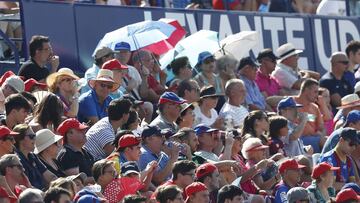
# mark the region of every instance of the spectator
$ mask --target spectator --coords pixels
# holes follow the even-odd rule
[[[177,88],[177,95],[181,97],[187,101],[189,103],[198,102],[200,98],[200,88],[198,84],[195,80],[191,79],[187,80],[184,80],[180,82]]]
[[[129,116],[127,121],[122,127],[121,125],[121,129],[128,130],[132,131],[132,133],[138,136],[139,136],[140,125],[141,121],[137,112],[136,110],[130,109],[129,114]]]
[[[2,187],[0,187],[0,202],[6,203],[10,203],[17,202],[17,198],[11,195],[9,195],[7,191]]]
[[[210,202],[210,198],[208,189],[207,189],[206,185],[200,182],[195,182],[186,187],[185,192],[185,193],[187,197],[185,202],[188,203],[208,203]]]
[[[16,143],[15,140],[14,136],[19,134],[16,132],[14,132],[9,129],[5,126],[0,126],[0,158],[4,155],[6,154],[10,154],[14,152],[14,144]]]
[[[179,152],[179,147],[174,147],[170,148],[170,152],[171,153],[167,154],[161,150],[164,142],[164,138],[161,134],[160,129],[156,126],[146,126],[141,134],[142,140],[141,155],[139,161],[139,166],[142,171],[147,167],[147,165],[153,161],[158,161],[158,166],[154,173],[152,182],[156,185],[158,185],[167,180],[170,179],[171,172],[173,165],[173,163],[177,161]]]
[[[344,1],[334,0],[322,0],[318,6],[316,12],[317,15],[322,15],[339,16],[346,16],[346,5]]]
[[[288,191],[292,188],[297,186],[300,180],[301,169],[305,167],[304,165],[300,165],[295,159],[289,159],[280,164],[279,171],[280,175],[281,173],[282,181],[275,187],[274,191],[275,195],[275,202],[283,203],[288,202],[287,195]]]
[[[195,163],[191,161],[186,160],[183,160],[175,162],[172,171],[172,179],[164,183],[162,186],[172,185],[176,185],[177,187],[185,192],[185,188],[189,185],[194,182],[195,176],[195,171],[197,167]]]
[[[333,173],[341,169],[338,167],[333,167],[329,164],[325,162],[319,164],[314,167],[312,175],[313,181],[312,183],[307,189],[310,195],[311,202],[327,202],[331,199],[329,198],[335,197],[335,190],[333,187],[334,177]]]
[[[306,112],[308,116],[308,120],[302,133],[302,136],[300,137],[305,145],[311,145],[315,153],[319,153],[325,141],[326,132],[324,126],[324,122],[321,114],[320,109],[315,103],[318,99],[318,95],[319,83],[313,79],[306,79],[301,85],[300,91],[299,95],[294,97],[295,102],[302,105],[299,110],[302,112]]]
[[[186,150],[186,154],[183,153],[185,152],[180,151],[179,159],[180,158],[181,160],[181,156],[187,156],[182,159],[185,159],[192,160],[192,154],[197,151],[197,150],[199,143],[198,138],[196,135],[194,130],[190,128],[181,128],[177,133],[173,135],[170,139],[171,140],[181,143],[181,145],[183,145]]]
[[[345,96],[354,92],[354,83],[353,87],[345,77],[345,73],[347,70],[349,66],[349,61],[345,53],[340,52],[336,52],[334,53],[333,53],[330,59],[331,65],[330,71],[321,77],[320,84],[321,87],[325,87],[326,88],[330,91],[331,103],[331,104],[333,108],[333,112],[336,112],[336,107],[340,106],[341,104],[341,98]]]
[[[79,99],[79,106],[78,117],[80,122],[91,122],[92,125],[101,119],[108,115],[107,110],[112,99],[109,95],[112,91],[113,92],[119,88],[119,84],[116,83],[113,78],[113,73],[109,70],[101,69],[98,74],[96,78],[89,81],[89,84],[92,89],[87,92],[82,94]]]
[[[39,189],[42,189],[49,185],[50,181],[55,180],[56,176],[46,168],[46,166],[42,163],[37,155],[33,153],[35,147],[34,143],[35,145],[36,134],[32,131],[31,127],[26,124],[20,124],[14,127],[14,131],[20,133],[15,137],[16,141],[15,145],[17,149],[16,154],[18,155],[22,165],[24,168],[24,172],[33,186]]]
[[[269,147],[270,155],[273,155],[277,153],[281,153],[285,156],[286,156],[285,152],[283,150],[284,146],[284,142],[282,141],[287,138],[289,131],[288,126],[288,122],[286,118],[282,116],[271,116],[269,120],[269,131],[268,135],[270,139],[270,143]]]
[[[79,80],[79,77],[75,75],[71,69],[67,68],[61,68],[56,72],[49,75],[46,79],[46,83],[49,87],[49,91],[57,95],[62,102],[64,107],[64,115],[68,117],[76,117],[78,113],[79,104],[78,101],[79,94],[78,93],[77,80]]]
[[[355,182],[355,176],[354,171],[355,167],[350,157],[350,155],[355,149],[359,144],[358,136],[360,136],[358,132],[354,129],[350,128],[345,128],[340,134],[340,138],[334,150],[330,151],[326,153],[320,158],[320,162],[327,162],[331,165],[335,167],[340,167],[341,170],[333,173],[336,178],[336,182],[334,184],[335,189],[337,190],[341,189],[344,184],[350,182]]]
[[[309,194],[306,190],[305,188],[301,187],[293,187],[295,188],[291,188],[287,193],[287,197],[288,203],[292,203],[305,202],[313,202],[311,201],[310,201]],[[314,201],[317,202],[317,200]]]
[[[85,187],[87,179],[88,178],[86,174],[82,172],[81,172],[77,175],[73,175],[69,176],[69,179],[74,182],[74,186],[75,185],[74,189],[76,193],[83,189]]]
[[[0,120],[1,125],[7,126],[8,128],[13,129],[15,125],[23,123],[25,123],[25,120],[31,110],[31,108],[30,104],[27,99],[20,94],[13,94],[6,98],[5,102],[6,116],[5,118],[1,119]]]
[[[61,122],[62,117],[64,114],[64,110],[62,101],[54,94],[53,93],[49,93],[48,95],[44,97],[35,109],[33,116],[33,118],[30,122],[29,124],[34,131],[37,132],[38,130],[45,129],[45,128],[55,132],[55,131]]]
[[[122,64],[116,59],[111,59],[103,64],[101,68],[102,69],[104,69],[111,70],[113,74],[113,80],[114,80],[116,84],[120,85],[120,87],[110,94],[110,96],[114,99],[122,98],[124,94],[124,91],[121,87],[120,89],[123,80],[123,78],[127,72],[128,67]]]
[[[263,110],[267,109],[268,110],[272,108],[268,107],[267,106],[266,101],[264,95],[262,95],[255,81],[256,77],[257,69],[258,68],[254,61],[250,57],[246,57],[241,59],[238,67],[238,71],[239,77],[244,83],[244,84],[246,91],[246,96],[245,100],[247,105],[248,105],[250,110]]]
[[[179,129],[186,127],[187,128],[192,128],[193,124],[194,125],[195,120],[194,111],[193,113],[194,108],[195,108],[193,104],[184,103],[182,104],[181,105],[181,109],[180,114],[176,121],[176,125],[177,124]]]
[[[40,82],[45,82],[45,80],[50,73],[56,72],[59,65],[59,57],[54,54],[50,43],[50,39],[48,37],[39,35],[33,35],[29,43],[30,59],[20,67],[18,74],[19,76],[23,76],[25,80],[32,78]],[[48,63],[52,66],[50,72],[46,66]]]
[[[108,116],[103,118],[90,128],[86,133],[86,138],[87,140],[84,146],[85,150],[86,148],[94,158],[96,160],[104,159],[114,151],[114,147],[112,144],[115,138],[115,134],[120,127],[127,122],[131,105],[130,101],[126,99],[121,100],[116,98],[115,100],[111,101],[109,105],[107,110]]]
[[[227,80],[225,87],[225,93],[228,99],[226,103],[223,106],[220,111],[220,117],[224,118],[225,129],[242,128],[243,123],[246,116],[249,114],[248,109],[243,106],[245,100],[246,94],[246,90],[243,81],[239,79],[232,79],[228,81]]]
[[[215,128],[222,129],[224,124],[224,118],[219,117],[217,112],[215,109],[216,105],[217,106],[220,95],[216,93],[215,87],[211,86],[205,86],[201,89],[200,94],[200,98],[199,103],[198,101],[199,106],[196,106],[194,110],[195,117],[195,121],[194,125],[203,124],[214,127]]]
[[[219,190],[217,198],[217,203],[234,202],[239,202],[239,203],[243,202],[243,196],[242,198],[243,192],[240,187],[238,187],[234,185],[225,185]]]
[[[52,188],[48,190],[47,190],[44,197],[44,203],[58,203],[71,202],[71,197],[70,193],[66,190],[62,188]]]
[[[264,49],[259,52],[259,53],[257,57],[257,60],[260,64],[256,74],[256,78],[255,81],[260,91],[264,96],[266,98],[269,96],[279,95],[283,95],[284,93],[282,89],[274,77],[271,75],[275,69],[276,65],[276,60],[279,58],[275,56],[275,55],[271,49]]]
[[[269,131],[269,127],[268,116],[262,111],[258,110],[250,112],[246,117],[245,117],[242,130],[240,135],[246,139],[249,137],[254,137],[259,138],[264,145],[268,145],[268,141],[266,137],[265,136],[265,132]]]
[[[222,81],[222,84],[225,85],[229,79],[230,80],[236,78],[236,70],[238,62],[233,56],[229,55],[225,55],[223,56],[222,56],[216,60],[216,67],[218,74]],[[223,88],[225,88],[224,86]]]
[[[340,191],[336,196],[336,203],[355,203],[360,201],[360,198],[354,190],[349,188],[350,189],[345,189]]]
[[[193,78],[192,77],[192,68],[189,62],[189,60],[185,55],[184,57],[180,57],[173,60],[170,64],[170,66],[175,77],[168,82],[167,81],[167,85],[168,87],[172,86],[173,81],[179,80],[181,81],[189,79]]]
[[[348,113],[353,110],[360,110],[360,99],[358,95],[356,94],[350,94],[348,95],[347,95],[341,99],[341,106],[337,107],[338,111],[334,117],[335,129],[337,129],[341,127],[345,124]]]
[[[23,191],[20,195],[18,199],[18,203],[32,203],[43,202],[43,194],[44,194],[41,190],[33,188],[27,188],[27,189]]]
[[[47,169],[58,177],[64,177],[66,176],[64,172],[62,170],[56,158],[59,152],[62,147],[62,143],[61,142],[63,137],[58,135],[56,135],[51,131],[47,129],[42,129],[36,133],[34,154],[37,154],[41,162],[45,165]]]
[[[61,188],[65,189],[70,192],[71,199],[73,199],[76,193],[75,188],[75,184],[70,178],[66,178],[60,177],[50,183],[50,185],[49,189],[54,188]]]
[[[168,186],[162,186],[158,188],[158,190],[156,198],[159,203],[180,202],[184,202],[184,200],[182,194],[182,190],[176,186],[174,185],[170,185]]]
[[[349,71],[353,71],[355,74],[355,78],[359,79],[360,73],[359,68],[360,60],[359,53],[360,55],[359,49],[360,51],[360,41],[357,41],[353,40],[349,42],[346,47],[345,52],[349,60]]]
[[[89,127],[83,124],[82,124],[77,120],[73,118],[69,118],[62,122],[57,129],[57,131],[63,138],[63,149],[61,149],[57,157],[58,162],[66,175],[76,175],[80,173],[80,172],[84,172],[88,177],[92,177],[91,168],[94,162],[94,160],[90,153],[83,147],[86,141],[85,131]]]
[[[147,168],[143,171],[140,171],[139,169],[136,161],[129,161],[124,163],[123,163],[121,167],[121,176],[123,177],[127,177],[137,179],[134,181],[140,181],[141,183],[140,187],[138,189],[145,192],[146,195],[146,192],[154,190],[153,186],[151,183],[152,178],[156,167],[158,166],[156,161],[151,162]],[[112,191],[110,189],[110,196]],[[111,189],[111,188],[112,187],[108,188]]]
[[[332,109],[330,101],[331,101],[330,94],[329,90],[325,88],[321,87],[319,89],[319,94],[318,99],[316,103],[319,107],[324,121],[324,126],[326,130],[327,136],[329,136],[334,130],[334,120],[333,122],[334,115],[332,111]]]
[[[96,162],[94,164],[92,168],[92,173],[94,177],[96,183],[100,185],[102,190],[103,191],[104,191],[106,187],[111,181],[117,177],[118,177],[119,174],[117,174],[116,170],[113,165],[112,161],[106,160],[103,159]]]
[[[196,169],[196,173],[195,176],[197,181],[202,183],[208,188],[210,200],[210,203],[215,203],[217,199],[217,195],[218,191],[220,188],[220,174],[217,168],[214,164],[208,163],[206,163],[201,165]]]
[[[176,131],[178,127],[176,123],[175,123],[178,118],[180,114],[181,106],[185,101],[174,93],[172,92],[166,92],[161,95],[161,96],[158,103],[158,107],[159,113],[158,117],[153,120],[150,124],[152,126],[156,126],[160,128],[161,129],[169,128],[173,131]]]
[[[15,76],[11,76],[7,78],[1,86],[0,91],[0,114],[5,114],[5,99],[9,96],[13,94],[19,93],[23,91],[24,91],[25,86],[24,83],[19,77]]]
[[[84,203],[95,202],[106,203],[107,201],[107,200],[103,198],[98,196],[98,195],[93,192],[88,190],[89,189],[84,189],[80,191],[75,195],[74,200],[73,198],[74,203]]]
[[[359,196],[360,192],[360,186],[356,183],[347,183],[342,187],[341,191],[342,190],[349,188],[353,189]]]

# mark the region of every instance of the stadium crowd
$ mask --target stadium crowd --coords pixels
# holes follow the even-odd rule
[[[360,81],[360,41],[350,41],[344,52],[334,52],[329,60],[331,65],[324,75],[298,67],[299,55],[303,52],[290,43],[283,44],[275,51],[268,49],[261,50],[255,60],[247,56],[238,61],[231,56],[225,55],[217,58],[207,51],[199,53],[197,65],[192,68],[187,57],[180,57],[173,60],[166,69],[173,71],[173,79],[161,68],[156,55],[146,50],[130,51],[130,45],[125,42],[116,43],[115,50],[105,47],[98,48],[94,56],[94,62],[82,79],[69,68],[59,66],[59,58],[52,50],[50,38],[36,34],[29,43],[30,59],[22,65],[18,73],[6,72],[0,79],[0,202],[39,203],[85,203],[100,202],[119,203],[169,202],[206,203],[272,202],[277,203],[322,202],[351,203],[360,202]]]

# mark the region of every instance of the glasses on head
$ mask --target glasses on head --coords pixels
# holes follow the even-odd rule
[[[36,135],[37,134],[29,134],[25,135],[28,136],[31,140],[35,139]]]
[[[336,63],[342,63],[344,65],[348,65],[349,63],[349,61],[339,61]]]
[[[113,87],[113,85],[111,84],[100,83],[100,86],[103,88],[112,89]]]
[[[205,64],[209,64],[216,61],[215,60],[215,59],[211,57],[206,59],[205,59],[203,63]]]
[[[2,138],[3,141],[8,141],[15,142],[15,138],[12,136],[9,135]]]

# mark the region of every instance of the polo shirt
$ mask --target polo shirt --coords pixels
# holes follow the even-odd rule
[[[109,143],[113,143],[113,142],[115,138],[115,132],[110,122],[108,117],[105,117],[100,120],[93,125],[86,133],[87,142],[85,143],[84,148],[93,156],[95,161],[106,158],[107,155],[103,149],[104,149],[105,145]]]
[[[92,89],[87,92],[81,95],[79,99],[79,103],[78,120],[81,122],[87,122],[89,117],[93,117],[94,116],[98,117],[99,120],[107,116],[108,115],[107,110],[108,107],[112,99],[109,95],[105,100],[101,106],[99,102],[96,93],[94,89]]]
[[[281,88],[280,86],[273,76],[263,74],[259,69],[256,74],[256,78],[255,81],[258,86],[260,91],[262,92],[266,92],[267,96],[269,96],[278,95]]]
[[[90,153],[85,149],[83,147],[81,151],[76,151],[71,145],[65,144],[59,153],[57,157],[57,159],[61,167],[64,171],[74,168],[78,167],[79,168],[79,172],[84,172],[88,177],[92,177],[92,172],[91,170],[94,163],[94,160]]]
[[[326,162],[335,167],[340,167],[340,180],[335,180],[339,182],[344,182],[346,183],[350,181],[350,177],[353,177],[354,179],[354,167],[351,163],[350,168],[348,165],[345,160],[345,162],[344,162],[338,158],[337,157],[335,149],[324,154],[323,157],[320,158],[320,163],[322,162]],[[334,175],[335,177],[337,176],[336,171],[334,171]],[[351,158],[347,156],[347,159],[351,159]]]
[[[142,145],[141,150],[140,148],[141,152],[140,158],[138,162],[139,164],[139,168],[141,171],[145,170],[148,164],[149,163],[153,161],[157,161],[158,165],[157,170],[156,168],[155,172],[160,172],[165,168],[169,161],[170,160],[167,154],[162,151],[158,154],[156,154],[149,149],[146,145]],[[171,177],[171,175],[170,175],[166,177],[164,181],[169,180]]]
[[[298,90],[292,89],[292,87],[295,83],[295,82],[301,78],[298,72],[293,69],[290,67],[281,63],[278,63],[274,71],[272,72],[272,76],[273,76],[280,86],[282,88],[283,88],[288,91],[289,95],[294,95],[298,94]]]
[[[32,59],[30,59],[21,66],[18,73],[18,76],[23,76],[25,81],[31,78],[32,78],[38,81],[41,80],[46,79],[50,72],[47,68],[48,67],[41,67]]]
[[[266,106],[266,102],[264,97],[262,93],[260,92],[259,88],[255,82],[241,75],[239,78],[244,82],[246,90],[246,99],[245,97],[246,104],[251,104],[255,105],[261,109],[261,110],[265,110]]]
[[[241,105],[239,106],[230,105],[227,101],[223,106],[220,111],[220,116],[226,119],[229,117],[231,118],[230,122],[231,126],[226,126],[230,129],[235,127],[238,128],[239,128],[243,126],[243,122],[245,118],[249,113],[248,109]]]
[[[39,189],[44,189],[45,185],[45,182],[43,178],[43,173],[47,171],[46,167],[40,160],[37,156],[37,155],[31,152],[29,154],[27,159],[24,154],[18,150],[16,150],[16,154],[17,154],[20,160],[20,161],[24,168],[24,172],[27,177],[32,185],[33,186]]]

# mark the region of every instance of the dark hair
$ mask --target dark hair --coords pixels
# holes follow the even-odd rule
[[[55,94],[51,93],[50,93],[42,99],[39,104],[35,109],[34,113],[34,117],[39,124],[45,129],[50,121],[53,125],[55,130],[60,125],[62,116],[63,116],[64,112],[64,107],[62,102]]]
[[[187,68],[186,66],[189,60],[188,57],[184,56],[173,60],[170,64],[170,65],[172,69],[172,71],[176,76],[179,75],[181,69],[183,68]]]
[[[116,121],[117,121],[123,118],[124,114],[128,114],[132,105],[132,103],[127,99],[115,99],[111,101],[108,108],[108,114],[109,120]]]
[[[360,49],[360,41],[357,41],[354,40],[350,41],[347,45],[347,46],[345,50],[346,54],[349,58],[350,55],[350,52],[355,53]]]
[[[114,138],[113,144],[117,150],[118,146],[118,142],[121,137],[126,134],[132,134],[134,133],[130,130],[120,130],[120,132],[119,130],[115,136],[115,140]]]
[[[180,111],[180,116],[177,118],[176,123],[177,124],[179,125],[183,120],[182,116],[183,118],[191,108],[189,108],[185,110],[181,112]]]
[[[125,196],[122,202],[123,203],[139,203],[143,202],[147,200],[147,198],[142,196],[136,195],[129,195]]]
[[[104,174],[104,169],[114,164],[113,163],[113,162],[109,160],[103,159],[100,160],[95,162],[92,168],[92,172],[94,180],[97,182],[100,177],[100,176]]]
[[[185,90],[191,91],[192,87],[191,83],[190,82],[194,80],[191,79],[187,79],[182,81],[181,81],[178,86],[177,89],[177,95],[180,97],[184,97],[185,95]]]
[[[62,194],[63,195],[69,195],[67,196],[71,197],[71,195],[69,191],[63,188],[59,187],[55,187],[53,188],[49,188],[45,193],[44,199],[44,203],[51,203],[53,201],[58,202]]]
[[[243,192],[238,186],[232,185],[225,185],[218,191],[217,202],[220,203],[224,203],[226,199],[233,200],[233,198],[237,196],[241,196],[243,193]]]
[[[182,194],[182,191],[178,186],[174,185],[169,185],[167,186],[163,186],[158,188],[157,191],[156,200],[160,203],[167,203],[167,200],[175,200],[176,197],[179,193]]]
[[[121,128],[121,129],[128,130],[129,130],[129,126],[134,123],[139,119],[139,117],[136,111],[132,109],[129,112],[129,117],[127,121]]]
[[[288,121],[285,117],[281,116],[273,116],[269,118],[269,137],[274,138],[278,138],[280,130],[281,129],[287,126],[288,122]]]
[[[174,163],[172,171],[173,176],[173,180],[177,180],[178,176],[179,173],[183,175],[188,172],[196,169],[196,164],[192,161],[186,160],[182,160]]]
[[[26,98],[28,100],[34,103],[35,105],[37,102],[37,100],[35,96],[33,96],[30,92],[22,91],[24,92],[19,93]]]
[[[19,133],[19,134],[14,136],[15,140],[15,143],[14,145],[18,150],[19,148],[20,141],[21,141],[25,138],[26,134],[26,131],[31,127],[27,124],[20,124],[16,125],[13,129],[13,131]]]
[[[29,49],[30,57],[34,57],[36,53],[36,51],[43,48],[43,43],[47,43],[51,41],[50,40],[47,36],[37,35],[33,35],[29,43]]]
[[[15,110],[19,110],[23,108],[27,111],[29,111],[31,110],[31,106],[28,101],[25,97],[18,93],[17,94],[13,94],[9,96],[6,98],[4,103],[5,107],[6,115],[9,115],[11,111],[15,109]]]
[[[266,116],[267,118],[267,116],[264,112],[259,110],[254,110],[256,111],[251,111],[245,118],[243,123],[243,127],[241,131],[241,137],[243,137],[247,134],[249,134],[253,136],[254,137],[256,137],[256,133],[254,128],[255,126],[255,122],[256,120],[260,120]]]
[[[315,85],[319,86],[319,82],[314,79],[310,78],[309,79],[305,79],[302,83],[300,88],[300,92],[303,93],[305,90],[306,89],[310,87]]]

